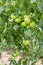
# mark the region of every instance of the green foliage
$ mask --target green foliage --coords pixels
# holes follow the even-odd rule
[[[22,61],[24,59],[26,60],[22,63],[25,63],[22,65],[25,65],[28,60],[29,63],[30,59],[33,63],[34,62],[32,65],[35,65],[35,63],[38,59],[43,59],[43,0],[0,0],[0,50],[3,50],[1,49],[5,50],[12,49],[13,53],[17,56],[19,54],[16,55],[16,51],[18,51],[18,53],[22,50],[22,57],[23,59],[22,60],[20,59]],[[15,60],[15,55],[13,61],[10,61],[14,64],[17,65]],[[26,58],[26,57],[28,57],[27,61]],[[25,42],[22,41],[26,40],[25,41]],[[29,42],[27,42],[28,39]],[[15,62],[13,62],[14,60]],[[19,65],[19,61],[18,64]]]

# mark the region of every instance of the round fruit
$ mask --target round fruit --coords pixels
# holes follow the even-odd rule
[[[30,44],[30,41],[28,40],[23,40],[23,45],[26,46]]]
[[[21,22],[20,18],[19,18],[15,19],[16,24],[17,23],[20,23]]]
[[[7,41],[3,38],[1,38],[1,40],[2,42]]]
[[[31,22],[33,23],[30,23],[30,27],[32,28],[35,27],[35,22]]]
[[[10,17],[11,19],[15,19],[16,17],[16,15],[15,17],[12,13]]]
[[[18,55],[15,53],[12,55],[15,57]]]
[[[17,55],[19,54],[17,50],[15,54],[14,52],[13,55],[14,57],[19,56]]]
[[[23,44],[25,47],[26,44],[26,40],[23,40]]]
[[[31,15],[24,15],[24,18],[31,18]]]
[[[26,40],[26,45],[29,45],[30,44],[29,40]]]
[[[30,19],[29,18],[25,18],[24,21],[26,24],[30,24]]]
[[[25,22],[22,22],[21,25],[23,27],[27,26],[26,25]]]
[[[24,15],[24,18],[28,18],[28,15]]]
[[[16,53],[17,56],[19,54],[17,50]]]

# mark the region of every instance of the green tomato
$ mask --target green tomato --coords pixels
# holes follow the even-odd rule
[[[34,28],[35,26],[35,22],[31,22],[33,23],[30,23],[30,28]]]
[[[24,19],[27,18],[29,18],[30,20],[31,16],[32,15],[24,15]]]
[[[29,45],[30,43],[30,41],[28,40],[26,40],[26,45]]]
[[[16,16],[13,15],[15,14],[11,14],[10,18],[13,19],[17,18],[16,17]]]
[[[25,47],[26,44],[26,40],[23,40],[23,44]]]
[[[17,50],[16,53],[17,56],[19,54]]]
[[[22,21],[20,20],[22,19],[19,18],[15,19],[16,24],[17,23],[20,23]]]
[[[15,53],[13,53],[13,56],[16,57],[18,55]]]
[[[30,19],[29,18],[25,18],[24,21],[26,24],[30,24]]]
[[[27,26],[26,25],[25,22],[22,22],[21,25],[23,27]]]
[[[28,15],[24,15],[24,18],[28,18],[29,16]]]
[[[23,40],[23,45],[26,46],[30,44],[30,41],[28,40]]]
[[[13,55],[14,57],[19,56],[17,55],[19,54],[17,50],[15,54],[14,52]]]

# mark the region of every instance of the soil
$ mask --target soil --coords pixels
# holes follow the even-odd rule
[[[6,52],[2,52],[1,54],[0,61],[0,65],[5,65],[3,64],[9,65],[9,63],[10,63],[8,59],[12,56]],[[41,59],[38,61],[37,61],[36,65],[43,65],[41,63]],[[17,62],[20,58],[20,57],[19,55],[16,59]],[[31,61],[30,64],[31,65]]]

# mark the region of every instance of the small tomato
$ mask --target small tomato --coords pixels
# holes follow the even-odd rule
[[[32,28],[35,27],[35,22],[31,22],[33,23],[30,23],[30,27]]]
[[[11,14],[10,18],[13,19],[17,18],[16,17],[16,16],[13,15],[15,14]]]
[[[30,19],[29,18],[25,18],[24,21],[26,24],[30,24]]]
[[[26,25],[25,22],[22,22],[21,25],[23,27],[27,26]]]
[[[15,19],[16,24],[17,23],[20,23],[21,22],[20,18],[19,18]]]
[[[28,40],[23,40],[23,45],[26,46],[30,44],[30,41]]]

